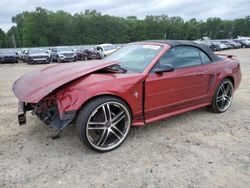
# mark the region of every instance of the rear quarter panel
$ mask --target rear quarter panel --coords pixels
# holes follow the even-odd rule
[[[234,89],[236,90],[238,87],[240,83],[241,79],[241,74],[240,65],[237,59],[234,57],[228,58],[230,57],[224,57],[223,56],[224,60],[217,62],[212,63],[210,67],[214,73],[215,78],[213,83],[212,86],[210,94],[210,101],[212,101],[212,96],[213,98],[216,89],[221,82],[223,80],[226,78],[232,78],[233,80]]]

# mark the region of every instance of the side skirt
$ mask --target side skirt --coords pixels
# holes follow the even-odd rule
[[[147,119],[146,120],[147,125],[149,123],[151,123],[157,121],[173,116],[184,113],[190,111],[204,107],[210,105],[210,103],[204,103],[202,104],[190,107],[183,109],[178,110],[168,113],[155,117]]]

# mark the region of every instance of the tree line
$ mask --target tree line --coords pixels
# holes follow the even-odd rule
[[[174,17],[170,17],[167,15],[147,16],[143,19],[139,19],[135,16],[131,16],[124,18],[105,14],[105,16],[95,10],[85,10],[85,12],[77,13],[73,15],[64,11],[57,11],[55,12],[39,7],[34,11],[25,11],[12,17],[12,22],[16,25],[11,27],[7,33],[0,29],[0,48],[9,47],[24,47],[47,46],[70,45],[82,45],[104,43],[124,43],[136,41],[155,39],[171,39],[194,40],[207,36],[213,39],[234,38],[238,36],[250,36],[250,16],[246,16],[245,18],[239,18],[232,20],[223,20],[217,17],[209,18],[205,21],[195,19],[185,20],[178,16]]]

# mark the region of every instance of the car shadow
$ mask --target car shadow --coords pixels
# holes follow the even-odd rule
[[[63,131],[59,139],[52,139],[58,132],[58,130],[49,127],[45,125],[38,119],[33,119],[36,117],[30,116],[28,120],[29,124],[34,124],[32,125],[26,125],[27,127],[28,139],[34,144],[40,145],[43,147],[42,145],[50,146],[51,148],[50,152],[60,151],[63,152],[73,150],[75,154],[75,152],[79,152],[88,154],[92,155],[98,154],[98,152],[93,151],[84,145],[80,140],[78,136],[75,128],[75,124],[69,124]],[[133,140],[142,139],[146,138],[144,137],[157,136],[153,134],[159,134],[159,132],[166,131],[172,129],[181,129],[183,128],[188,129],[192,124],[187,125],[182,122],[186,122],[190,119],[192,120],[202,116],[207,116],[207,114],[212,114],[205,108],[194,110],[195,111],[188,112],[159,121],[143,126],[138,127],[132,126],[129,134],[125,142],[127,146],[128,145],[133,144]],[[124,143],[123,145],[117,150],[122,150]],[[53,147],[57,147],[53,149]]]

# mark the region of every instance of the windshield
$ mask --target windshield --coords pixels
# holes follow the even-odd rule
[[[29,52],[32,53],[46,53],[46,50],[44,49],[29,49]]]
[[[115,49],[115,46],[113,45],[106,45],[108,46],[103,46],[104,50],[106,51]]]
[[[134,44],[128,44],[130,45],[126,45],[105,58],[105,60],[111,60],[120,61],[119,65],[123,68],[129,71],[134,72],[143,72],[145,69],[152,61],[161,50],[163,48],[159,45],[152,45]]]
[[[14,50],[10,49],[1,49],[0,52],[2,54],[15,54],[16,52]]]

